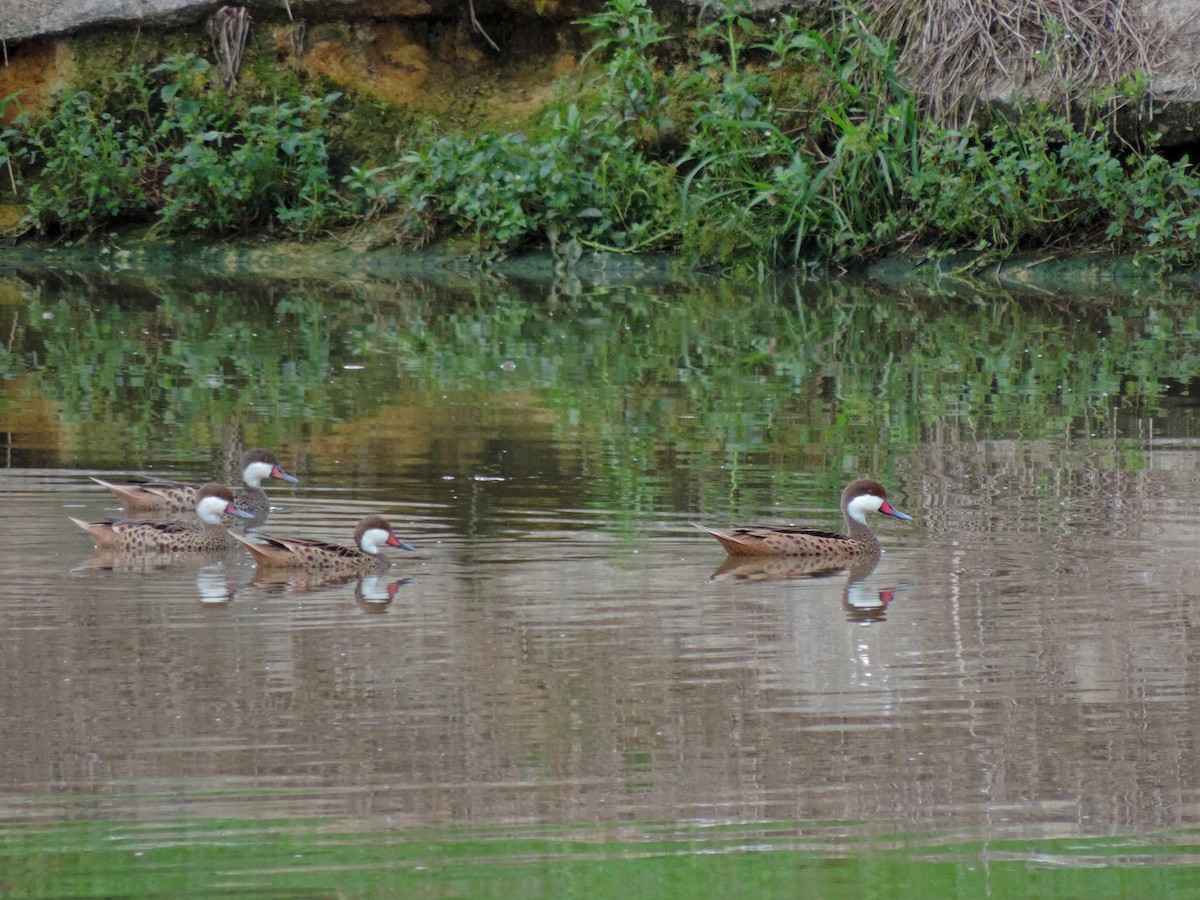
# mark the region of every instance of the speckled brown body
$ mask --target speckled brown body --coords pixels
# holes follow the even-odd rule
[[[826,531],[784,526],[749,526],[722,531],[696,525],[702,530],[716,538],[730,556],[802,556],[834,562],[847,561],[859,556],[880,554],[881,548],[878,539],[868,526],[854,517],[851,505],[865,498],[878,512],[902,519],[911,518],[892,508],[882,485],[870,479],[859,479],[848,485],[842,493],[841,506],[848,528],[848,536]]]
[[[236,546],[234,539],[220,523],[221,512],[249,519],[251,514],[235,506],[233,493],[223,485],[207,484],[196,491],[196,516],[165,521],[143,520],[118,521],[110,520],[87,522],[71,517],[72,521],[91,535],[98,548],[117,550],[134,556],[173,553],[199,553],[226,550]]]
[[[93,477],[92,480],[114,493],[128,511],[155,511],[185,513],[194,510],[200,485],[184,482],[168,481],[121,485],[115,484]],[[261,473],[270,467],[269,476],[297,484],[299,479],[281,469],[273,453],[257,447],[243,454],[241,472],[245,486],[236,492],[235,501],[238,507],[252,514],[255,519],[265,520],[269,512],[269,501],[261,486]]]
[[[260,566],[268,568],[285,568],[319,570],[329,573],[343,573],[352,574],[386,571],[392,563],[381,553],[369,552],[365,539],[369,532],[386,532],[386,545],[412,550],[413,548],[397,538],[386,520],[373,515],[360,521],[355,532],[356,549],[319,540],[292,538],[276,538],[259,535],[253,540],[230,534],[232,538],[247,548]]]

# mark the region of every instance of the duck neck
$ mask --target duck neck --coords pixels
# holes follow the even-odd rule
[[[846,517],[848,537],[861,545],[870,552],[879,552],[881,548],[878,538],[866,524],[859,521],[847,513]]]
[[[255,490],[261,490],[261,484],[263,479],[270,476],[274,467],[267,463],[259,461],[251,463],[244,468],[242,475],[243,482],[248,489]]]

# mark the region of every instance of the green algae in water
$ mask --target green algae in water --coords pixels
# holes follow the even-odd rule
[[[747,823],[719,829],[624,822],[597,826],[459,830],[365,830],[355,821],[310,818],[293,820],[86,821],[55,824],[16,822],[0,830],[0,859],[6,897],[212,896],[487,897],[622,898],[626,900],[667,900],[710,896],[728,898],[802,897],[852,898],[1153,896],[1162,898],[1193,896],[1200,887],[1200,853],[1195,832],[940,844],[926,835],[855,838],[852,823],[837,829],[815,823]]]

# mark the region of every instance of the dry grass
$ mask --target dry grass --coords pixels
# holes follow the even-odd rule
[[[1117,84],[1139,73],[1152,73],[1168,57],[1170,33],[1138,0],[869,0],[883,35],[896,41],[901,50],[902,68],[910,88],[924,98],[932,115],[950,124],[969,120],[976,107],[990,97],[1009,95],[1036,84],[1036,94],[1069,105],[1074,99]]]

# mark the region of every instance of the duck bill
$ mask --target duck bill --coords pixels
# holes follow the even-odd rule
[[[399,539],[395,534],[391,534],[386,542],[388,546],[396,547],[405,550],[415,552],[415,548],[409,544]]]
[[[911,521],[912,517],[896,509],[889,503],[889,502],[884,501],[879,510],[880,513],[896,518],[900,520]]]
[[[299,480],[298,477],[284,471],[277,465],[275,465],[270,473],[272,477],[289,483],[298,484]]]
[[[236,506],[234,503],[230,502],[225,509],[225,514],[245,519],[254,519],[255,515]]]

